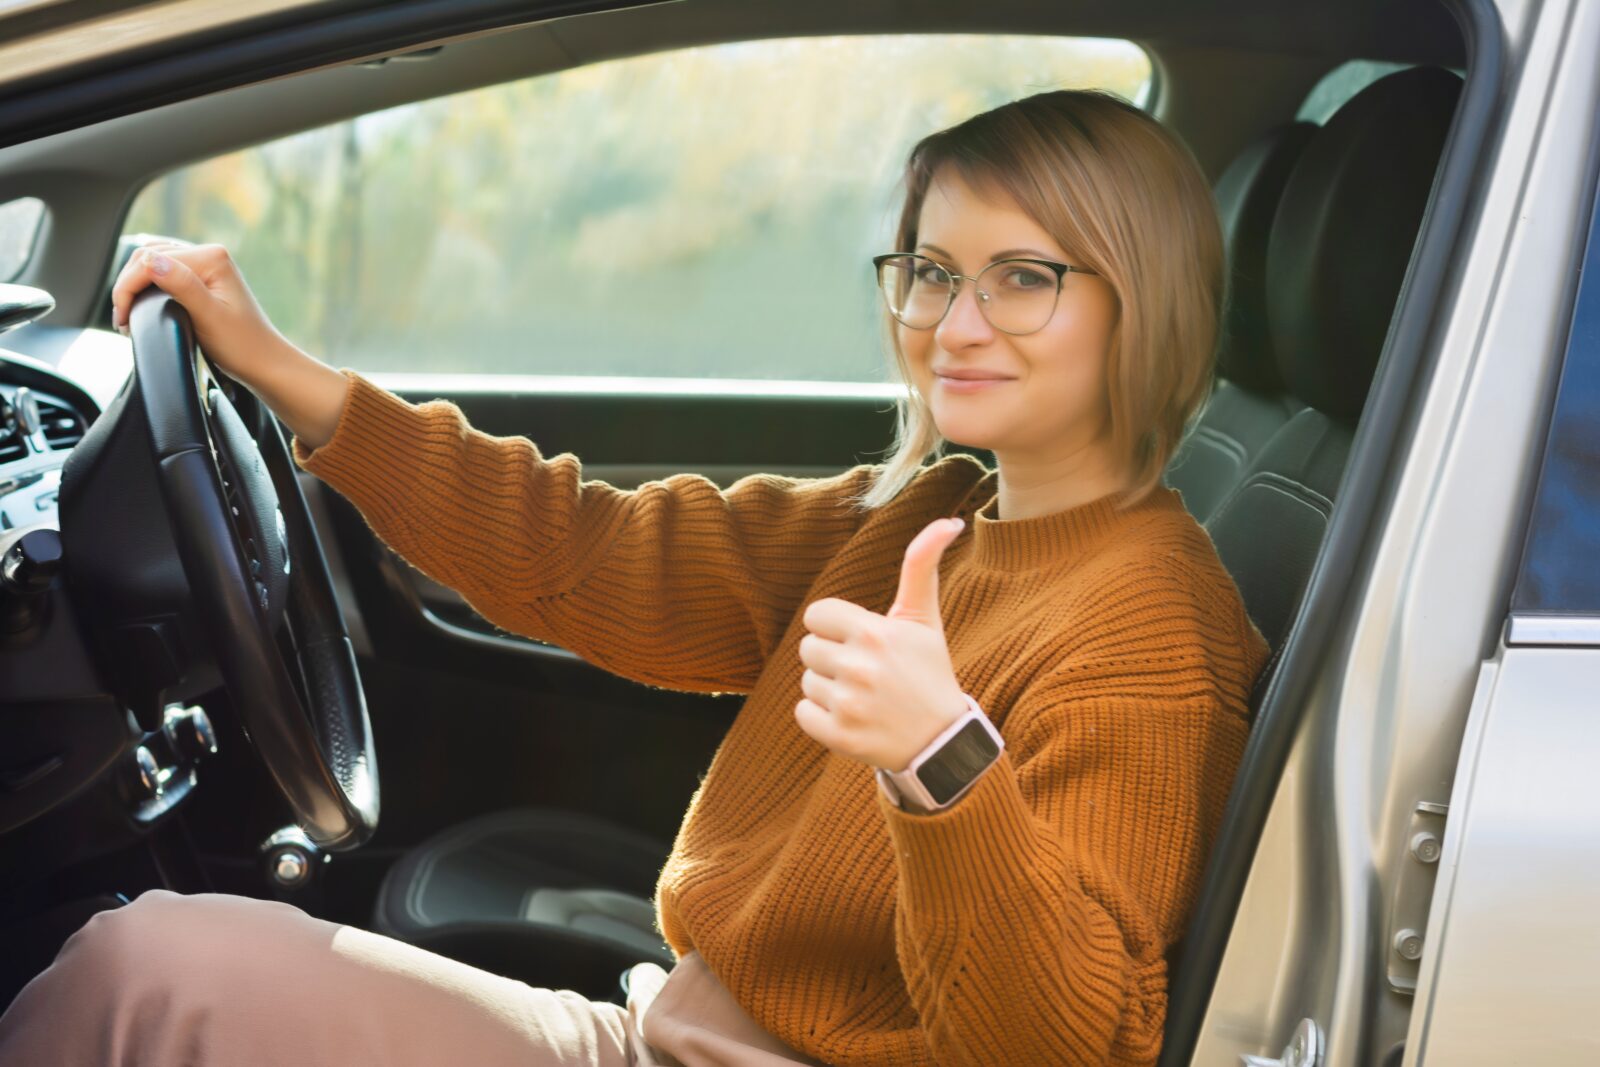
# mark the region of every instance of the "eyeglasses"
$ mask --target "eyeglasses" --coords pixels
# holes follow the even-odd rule
[[[879,286],[890,312],[905,327],[917,330],[929,329],[941,322],[955,301],[962,280],[973,280],[981,313],[994,328],[1014,336],[1040,331],[1052,318],[1066,273],[1098,274],[1092,270],[1042,259],[1020,258],[1000,259],[988,265],[976,276],[960,275],[919,254],[895,253],[873,257]]]

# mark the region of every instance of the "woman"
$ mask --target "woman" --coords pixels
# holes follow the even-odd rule
[[[389,939],[314,919],[285,904],[157,891],[90,921],[0,1021],[4,1062],[371,1062],[985,1065],[1154,1062],[1163,1029],[1167,948],[1180,934],[1247,732],[1247,696],[1268,652],[1206,535],[1159,476],[1208,389],[1223,288],[1222,239],[1210,192],[1190,153],[1154,120],[1110,94],[1060,91],[1016,101],[923,140],[911,154],[896,254],[878,258],[898,369],[910,386],[892,459],[815,481],[755,474],[725,490],[686,474],[625,491],[583,479],[577,459],[473,430],[448,402],[414,405],[299,351],[273,330],[221,248],[156,245],[132,260],[114,286],[115,321],[124,324],[133,295],[153,282],[188,307],[205,353],[267,401],[294,433],[295,460],[353,500],[381,539],[505,629],[554,641],[623,676],[664,687],[749,694],[691,804],[657,888],[658,923],[680,960],[670,974],[641,966],[628,1010],[490,976]],[[997,472],[962,453],[925,463],[943,439],[994,450]]]

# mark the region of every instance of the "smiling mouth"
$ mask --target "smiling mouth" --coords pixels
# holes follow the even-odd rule
[[[1012,378],[998,377],[989,377],[965,378],[942,375],[936,372],[934,376],[937,382],[946,386],[965,387],[974,388],[1016,380]]]

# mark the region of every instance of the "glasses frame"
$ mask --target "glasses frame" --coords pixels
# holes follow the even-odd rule
[[[920,331],[938,328],[957,299],[962,281],[971,280],[973,284],[980,312],[992,328],[1012,336],[1025,336],[1043,329],[1054,315],[1066,274],[1075,273],[1099,276],[1099,272],[1086,268],[1044,259],[1027,257],[1010,257],[993,261],[983,267],[977,276],[969,276],[955,272],[932,258],[921,253],[883,253],[872,258],[877,286],[891,315],[905,328]],[[1055,292],[1050,313],[1038,327],[1024,331],[1012,331],[999,326],[989,317],[987,306],[994,297],[979,284],[979,278],[993,268],[1007,263],[1025,263],[1050,269],[1056,277]],[[894,259],[916,259],[929,264],[946,273],[949,278],[948,292],[946,306],[937,318],[928,326],[914,326],[906,323],[896,311],[883,285],[883,263]]]

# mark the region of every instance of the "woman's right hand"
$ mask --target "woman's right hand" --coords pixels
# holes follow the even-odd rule
[[[125,334],[134,298],[152,283],[172,296],[189,314],[199,346],[209,360],[260,397],[308,448],[319,447],[332,437],[350,384],[346,376],[295,347],[276,330],[253,296],[236,264],[223,245],[192,245],[161,239],[144,245],[129,258],[112,286],[113,324]]]

